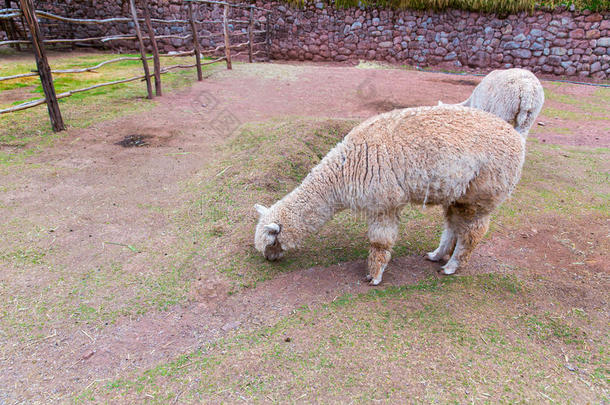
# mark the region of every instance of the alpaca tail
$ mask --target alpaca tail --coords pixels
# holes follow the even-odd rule
[[[542,103],[538,104],[536,98],[540,93],[533,91],[523,91],[520,96],[518,113],[515,119],[515,128],[522,136],[525,141],[527,137],[530,129],[540,111]],[[543,93],[541,93],[543,98]]]

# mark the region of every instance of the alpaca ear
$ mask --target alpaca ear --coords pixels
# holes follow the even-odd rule
[[[264,229],[268,231],[270,235],[278,235],[281,229],[279,224],[275,223],[271,223],[264,226]]]
[[[264,206],[259,204],[255,204],[254,207],[261,216],[267,213],[269,209],[265,207]]]

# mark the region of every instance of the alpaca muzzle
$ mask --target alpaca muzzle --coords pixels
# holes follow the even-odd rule
[[[264,255],[266,259],[270,261],[274,261],[278,260],[282,257],[284,252],[282,248],[280,243],[276,240],[273,245],[270,245],[265,248]]]

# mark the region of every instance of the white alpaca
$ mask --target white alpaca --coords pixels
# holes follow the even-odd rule
[[[513,126],[525,139],[530,129],[541,110],[544,103],[544,93],[541,83],[534,74],[527,70],[515,68],[506,70],[496,70],[487,75],[476,87],[470,97],[465,101],[456,105],[468,106],[489,112],[498,116]],[[444,104],[439,100],[439,106]]]
[[[439,205],[444,207],[446,223],[439,248],[427,256],[432,260],[440,260],[446,255],[452,256],[443,269],[444,274],[452,274],[467,261],[473,249],[487,231],[491,212],[513,191],[519,179],[525,151],[521,136],[508,124],[492,114],[472,108],[457,106],[440,106],[396,110],[370,118],[355,128],[313,168],[301,185],[269,208],[256,204],[260,216],[255,235],[255,246],[269,261],[281,258],[285,251],[299,246],[307,235],[315,232],[339,211],[348,208],[365,213],[368,221],[370,246],[367,278],[374,286],[380,283],[398,233],[399,214],[407,203]]]

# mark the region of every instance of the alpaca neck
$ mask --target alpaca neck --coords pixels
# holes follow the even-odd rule
[[[311,234],[315,233],[339,211],[344,208],[337,199],[333,180],[329,179],[322,170],[313,169],[301,185],[277,203],[277,210],[282,222],[285,244],[297,247],[302,239]]]

